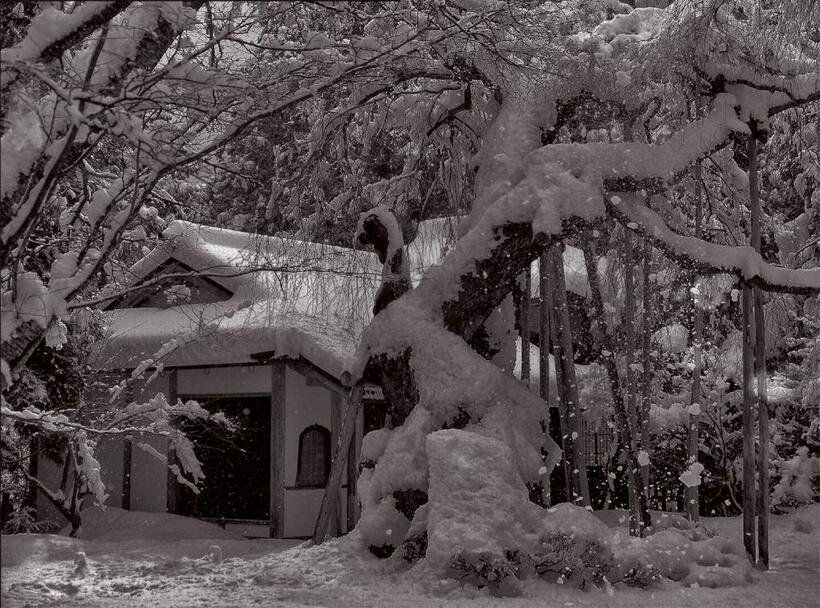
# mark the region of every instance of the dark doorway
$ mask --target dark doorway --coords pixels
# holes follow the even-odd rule
[[[270,514],[270,396],[227,396],[209,397],[181,396],[183,400],[194,399],[210,412],[222,412],[235,423],[236,431],[227,433],[216,424],[199,421],[187,421],[182,428],[193,442],[205,476],[198,494],[178,484],[178,514],[203,518],[247,519],[268,521]]]

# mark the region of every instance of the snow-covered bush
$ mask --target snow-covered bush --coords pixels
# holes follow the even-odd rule
[[[196,484],[204,478],[192,444],[178,426],[180,420],[214,420],[223,431],[233,427],[222,415],[209,413],[194,401],[171,403],[160,393],[144,403],[129,403],[123,399],[128,384],[142,379],[149,365],[157,363],[157,357],[146,359],[144,368],[139,368],[118,385],[110,388],[110,380],[97,378],[85,361],[87,345],[97,336],[92,325],[71,324],[67,330],[64,343],[54,348],[46,344],[40,345],[17,374],[16,381],[2,394],[2,489],[15,505],[34,504],[36,499],[31,490],[44,496],[71,525],[72,534],[76,534],[81,524],[81,511],[87,499],[90,504],[102,505],[108,497],[96,451],[98,438],[105,436],[144,434],[166,437],[175,451],[178,464],[172,462],[145,443],[135,443],[167,466],[180,482],[197,491]],[[58,487],[47,486],[30,465],[32,455],[37,458],[49,459],[62,469]]]
[[[32,506],[24,505],[12,510],[2,527],[2,534],[33,533],[44,533],[56,531],[59,527],[55,522],[38,520],[36,511]]]
[[[554,578],[549,575],[555,575],[554,580],[561,584],[571,584],[583,589],[593,586],[602,587],[608,582],[607,575],[614,566],[614,558],[608,546],[596,539],[578,538],[571,534],[551,533],[539,539],[538,546],[531,556],[533,570],[543,578]]]
[[[815,455],[810,455],[808,446],[798,448],[796,455],[779,465],[779,479],[771,492],[771,508],[776,512],[782,512],[814,502],[820,502],[820,459]]]

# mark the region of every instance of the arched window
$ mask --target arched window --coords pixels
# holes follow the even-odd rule
[[[331,460],[331,435],[329,430],[319,425],[311,425],[300,434],[296,485],[302,487],[325,487],[329,476]]]

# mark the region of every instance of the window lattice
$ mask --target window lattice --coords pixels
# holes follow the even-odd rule
[[[300,436],[296,485],[308,487],[325,486],[328,479],[330,467],[330,432],[325,428],[318,425],[314,425],[305,429]]]

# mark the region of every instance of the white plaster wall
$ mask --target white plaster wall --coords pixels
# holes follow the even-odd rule
[[[324,492],[324,488],[289,489],[295,487],[298,467],[298,450],[299,436],[306,427],[318,424],[332,431],[331,424],[331,392],[323,386],[308,385],[305,377],[288,367],[286,373],[286,382],[285,495],[284,536],[289,537],[312,536]],[[341,520],[343,530],[346,522],[346,489],[341,489],[339,495],[341,506]],[[344,410],[339,417],[341,426]],[[346,470],[342,484],[346,484]],[[336,449],[334,443],[330,449]]]
[[[304,377],[288,367],[286,372],[285,455],[285,487],[295,486],[296,482],[298,462],[298,447],[299,435],[306,428],[317,423],[331,431],[331,395],[329,390],[321,386],[308,386]]]
[[[325,489],[319,488],[307,488],[305,489],[294,489],[286,490],[285,495],[284,537],[312,537]]]
[[[178,379],[178,395],[261,393],[271,393],[271,367],[267,365],[250,366],[229,367],[202,369],[177,369]]]

